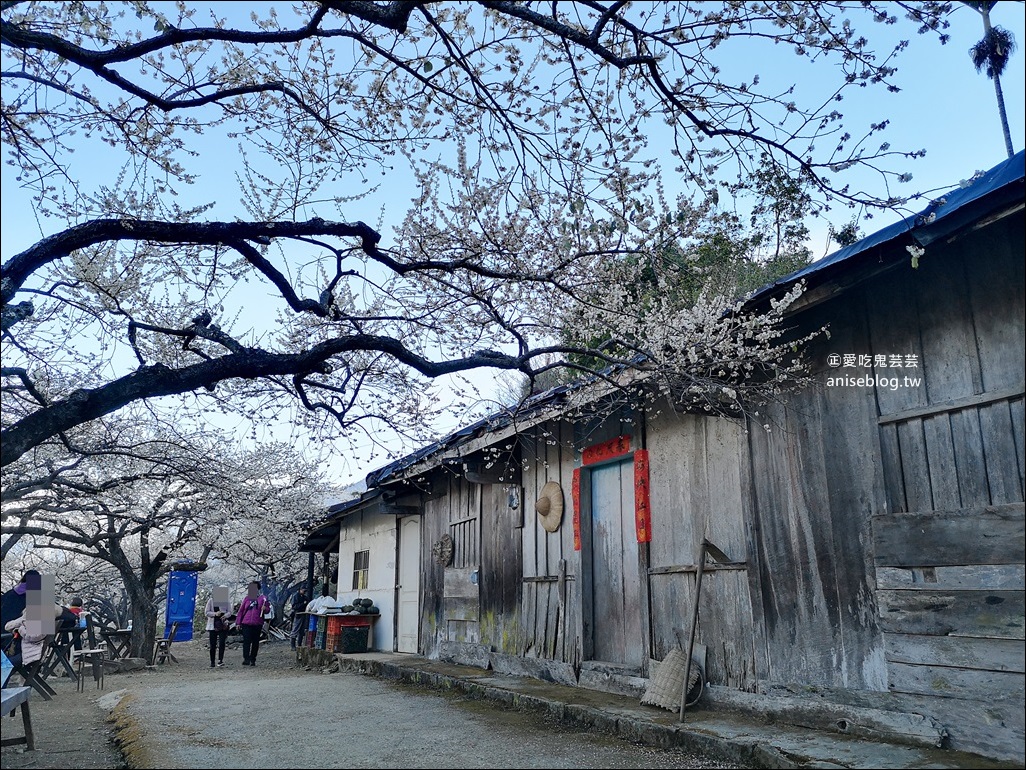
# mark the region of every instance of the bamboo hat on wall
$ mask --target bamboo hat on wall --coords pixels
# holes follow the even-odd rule
[[[542,487],[540,495],[535,505],[536,510],[540,518],[540,525],[548,532],[555,532],[560,526],[563,513],[563,497],[561,487],[557,482],[549,481]]]

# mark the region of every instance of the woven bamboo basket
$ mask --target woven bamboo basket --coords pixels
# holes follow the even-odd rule
[[[683,686],[687,656],[682,650],[673,649],[660,664],[650,679],[644,695],[641,700],[641,704],[656,706],[672,711],[679,711]],[[704,674],[698,662],[692,661],[689,678],[687,705],[693,705],[702,694]]]

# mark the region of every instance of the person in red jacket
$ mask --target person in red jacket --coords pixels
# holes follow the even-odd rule
[[[260,634],[265,620],[273,617],[273,609],[268,599],[260,593],[261,586],[258,581],[251,581],[247,587],[247,595],[241,602],[235,622],[242,636],[243,658],[243,666],[255,666],[259,643]]]
[[[83,599],[79,596],[75,596],[71,598],[70,604],[66,609],[75,616],[78,627],[85,628],[85,620],[82,616],[83,608]],[[73,646],[74,650],[79,651],[82,649],[81,632],[74,634]]]

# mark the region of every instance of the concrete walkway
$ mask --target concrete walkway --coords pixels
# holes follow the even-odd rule
[[[778,722],[770,724],[745,714],[697,706],[687,712],[684,725],[673,712],[639,704],[639,699],[523,677],[508,676],[482,669],[444,663],[406,655],[371,653],[335,656],[342,671],[387,678],[444,690],[458,690],[469,696],[487,700],[508,708],[529,709],[544,712],[549,719],[656,747],[697,750],[729,762],[755,768],[1010,768],[1020,766],[998,762],[974,755],[926,746],[903,745],[795,726]]]

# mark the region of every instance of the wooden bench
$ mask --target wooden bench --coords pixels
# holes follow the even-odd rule
[[[32,687],[13,687],[0,690],[2,694],[2,706],[0,706],[0,716],[13,712],[20,704],[24,729],[24,736],[14,738],[4,737],[0,742],[0,747],[25,743],[28,751],[34,751],[35,747],[29,707],[29,699],[32,691]],[[5,730],[5,735],[9,732]]]
[[[31,663],[14,663],[12,673],[18,673],[24,680],[24,684],[36,690],[43,699],[49,701],[57,693],[46,681],[43,672],[43,666],[49,652],[49,648],[53,643],[53,635],[48,635],[43,642],[44,646],[39,659]]]

